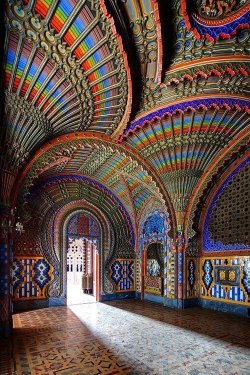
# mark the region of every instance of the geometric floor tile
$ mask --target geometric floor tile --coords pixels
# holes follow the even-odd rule
[[[0,375],[10,375],[14,374],[14,368],[13,349],[13,345],[12,341],[7,339],[3,338],[0,337]]]
[[[204,374],[209,375],[249,375],[250,361],[250,323],[249,319],[197,308],[191,308],[180,311],[170,309],[154,303],[131,300],[123,300],[104,303],[88,303],[64,307],[54,307],[16,314],[14,316],[14,355],[15,375],[92,375],[101,374],[112,375],[116,374],[147,375],[181,375],[185,374],[196,375]]]

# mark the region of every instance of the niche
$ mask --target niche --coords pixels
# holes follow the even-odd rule
[[[146,251],[145,262],[145,279],[144,292],[147,294],[152,294],[162,296],[163,294],[163,285],[164,263],[164,256],[163,247],[162,243],[151,243],[148,247]]]

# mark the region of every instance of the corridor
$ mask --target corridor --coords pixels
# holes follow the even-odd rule
[[[10,355],[1,356],[2,365],[1,374],[34,375],[59,375],[129,374],[182,375],[186,374],[195,375],[203,374],[210,375],[248,375],[250,366],[250,323],[249,319],[196,308],[188,309],[181,311],[172,310],[153,303],[130,300],[104,303],[93,302],[63,307],[56,307],[26,312],[14,315],[14,367],[13,371],[8,370],[5,361],[5,371],[3,365],[3,359],[11,361]]]

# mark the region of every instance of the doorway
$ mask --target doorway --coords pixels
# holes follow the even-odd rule
[[[91,239],[84,237],[72,235],[68,237],[67,262],[67,305],[93,302],[96,301],[96,296],[97,292],[96,287],[96,267],[97,239]]]
[[[147,300],[152,301],[163,303],[163,296],[164,262],[164,253],[163,248],[164,250],[163,244],[159,242],[156,242],[149,244],[143,253],[142,272],[142,278],[143,282],[142,289],[142,297]]]

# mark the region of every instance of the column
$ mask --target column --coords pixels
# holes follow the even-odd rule
[[[177,223],[177,234],[175,242],[177,257],[177,302],[178,308],[183,308],[184,290],[184,247],[185,241],[183,231],[184,233],[183,221],[185,212],[178,212],[176,213]]]
[[[145,281],[145,278],[147,266],[147,248],[143,248],[142,253],[142,260],[141,264],[142,268],[141,269],[141,300],[144,300]]]

